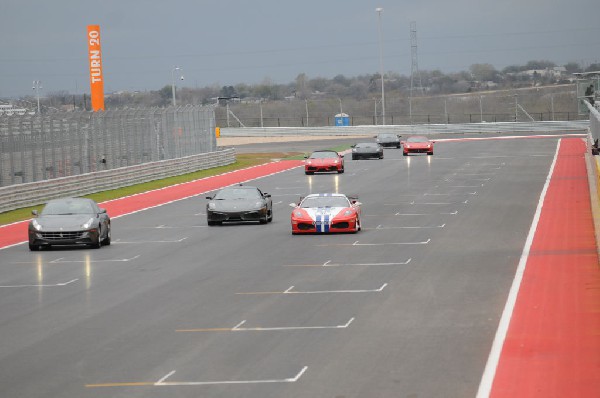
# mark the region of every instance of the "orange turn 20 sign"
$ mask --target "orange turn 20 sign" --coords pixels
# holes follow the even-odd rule
[[[104,80],[102,68],[101,43],[100,40],[100,29],[99,25],[88,25],[87,30],[88,52],[90,78],[91,96],[92,111],[104,110]]]

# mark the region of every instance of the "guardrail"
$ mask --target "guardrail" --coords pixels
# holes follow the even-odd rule
[[[231,148],[219,151],[199,154],[180,158],[147,163],[132,166],[77,175],[36,182],[20,184],[0,188],[0,212],[36,205],[54,198],[73,196],[80,196],[102,191],[120,188],[126,186],[184,174],[196,171],[230,164],[235,162],[235,150]]]
[[[592,105],[587,101],[584,101],[584,104],[588,107],[590,114],[590,120],[589,129],[591,149],[593,155],[599,155],[600,123],[600,111]]]
[[[455,134],[468,133],[482,133],[557,132],[587,131],[590,123],[587,119],[582,121],[563,121],[529,122],[478,123],[458,124],[435,124],[413,125],[384,125],[309,127],[264,127],[230,128],[222,127],[219,132],[223,137],[246,136],[290,136],[294,135],[303,136],[334,135],[344,136],[363,135],[374,135],[381,132],[410,135],[411,134],[438,134],[451,133]]]

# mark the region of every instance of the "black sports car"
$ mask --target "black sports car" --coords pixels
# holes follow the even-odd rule
[[[355,160],[363,158],[373,158],[384,159],[384,154],[383,147],[378,143],[359,143],[352,146],[352,159]]]
[[[30,221],[28,229],[29,241],[29,249],[35,251],[42,247],[48,247],[56,245],[78,245],[83,244],[98,248],[104,245],[111,245],[111,221],[105,209],[99,207],[95,201],[85,198],[63,198],[50,200],[39,214],[36,209],[31,212],[35,217]]]
[[[377,143],[378,143],[384,147],[394,147],[399,148],[401,147],[400,136],[396,134],[390,133],[381,133],[375,136]]]
[[[273,217],[272,200],[270,194],[261,192],[257,187],[250,186],[246,186],[240,185],[223,188],[213,196],[208,196],[205,198],[210,200],[207,205],[207,222],[209,226],[218,225],[225,221],[258,221],[262,224],[272,221]]]

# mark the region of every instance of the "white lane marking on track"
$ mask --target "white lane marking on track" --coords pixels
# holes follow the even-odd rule
[[[455,212],[450,212],[430,213],[404,213],[398,212],[393,215],[395,216],[423,216],[442,215],[454,215],[458,214],[458,210],[453,211]]]
[[[333,267],[356,266],[385,266],[404,265],[409,264],[413,258],[409,258],[409,259],[402,262],[392,262],[370,263],[331,263],[331,260],[330,260],[323,264],[305,264],[287,265],[283,266],[290,267]]]
[[[185,382],[166,382],[166,378],[160,379],[163,380],[153,384],[156,386],[191,386],[214,385],[241,384],[251,384],[284,383],[293,383],[299,380],[309,367],[305,365],[293,378],[279,379],[251,380],[216,381]],[[176,372],[173,371],[167,375],[170,376]]]
[[[445,224],[434,226],[399,226],[385,227],[381,225],[379,225],[375,228],[364,228],[362,229],[369,230],[383,230],[404,229],[425,229],[440,228],[444,228],[446,224],[444,223]]]
[[[279,291],[248,292],[236,293],[238,295],[259,295],[282,294],[321,294],[344,293],[363,293],[382,292],[389,283],[384,283],[380,288],[374,289],[366,289],[344,290],[331,290],[309,291],[293,291],[294,286],[292,286],[283,292]]]
[[[426,196],[442,196],[461,195],[477,195],[477,194],[476,190],[475,192],[467,192],[449,193],[426,193],[422,195]]]
[[[69,285],[79,280],[78,278],[71,280],[67,282],[52,284],[33,284],[11,285],[0,285],[0,288],[13,288],[34,287],[60,287]]]
[[[132,261],[140,257],[142,255],[137,255],[135,256],[130,258],[118,259],[102,259],[96,260],[92,259],[88,260],[64,260],[64,258],[65,257],[50,261],[49,264],[72,263],[83,263],[106,262],[127,262]]]
[[[160,385],[167,379],[171,376],[176,373],[175,369],[164,376],[155,383],[155,385]]]
[[[295,330],[328,329],[343,329],[348,328],[355,318],[353,317],[345,323],[341,325],[317,326],[295,326],[273,327],[252,327],[242,328],[241,325],[246,324],[246,319],[231,329],[231,331],[241,331],[239,332],[248,331],[280,331]],[[203,331],[207,331],[207,329],[199,329]],[[218,328],[219,331],[223,329]],[[193,329],[188,331],[194,331]]]
[[[188,238],[186,237],[176,240],[172,240],[152,241],[138,241],[140,242],[132,241],[123,241],[119,240],[113,241],[113,243],[120,244],[137,244],[158,243],[178,243],[182,242]]]
[[[553,174],[561,144],[559,139],[553,160],[543,188],[540,197],[519,263],[509,293],[490,352],[480,383],[476,397],[479,398],[485,398],[489,397],[500,358],[501,353],[507,334],[510,322],[515,306],[528,259],[529,254],[540,218],[543,205],[550,183]]]

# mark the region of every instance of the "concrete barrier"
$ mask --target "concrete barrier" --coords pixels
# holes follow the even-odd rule
[[[19,184],[0,188],[0,212],[36,205],[54,198],[73,196],[80,196],[102,191],[114,189],[150,181],[189,173],[205,169],[231,164],[235,162],[235,150],[231,148],[223,150],[173,159],[154,162],[108,170],[29,183]]]

